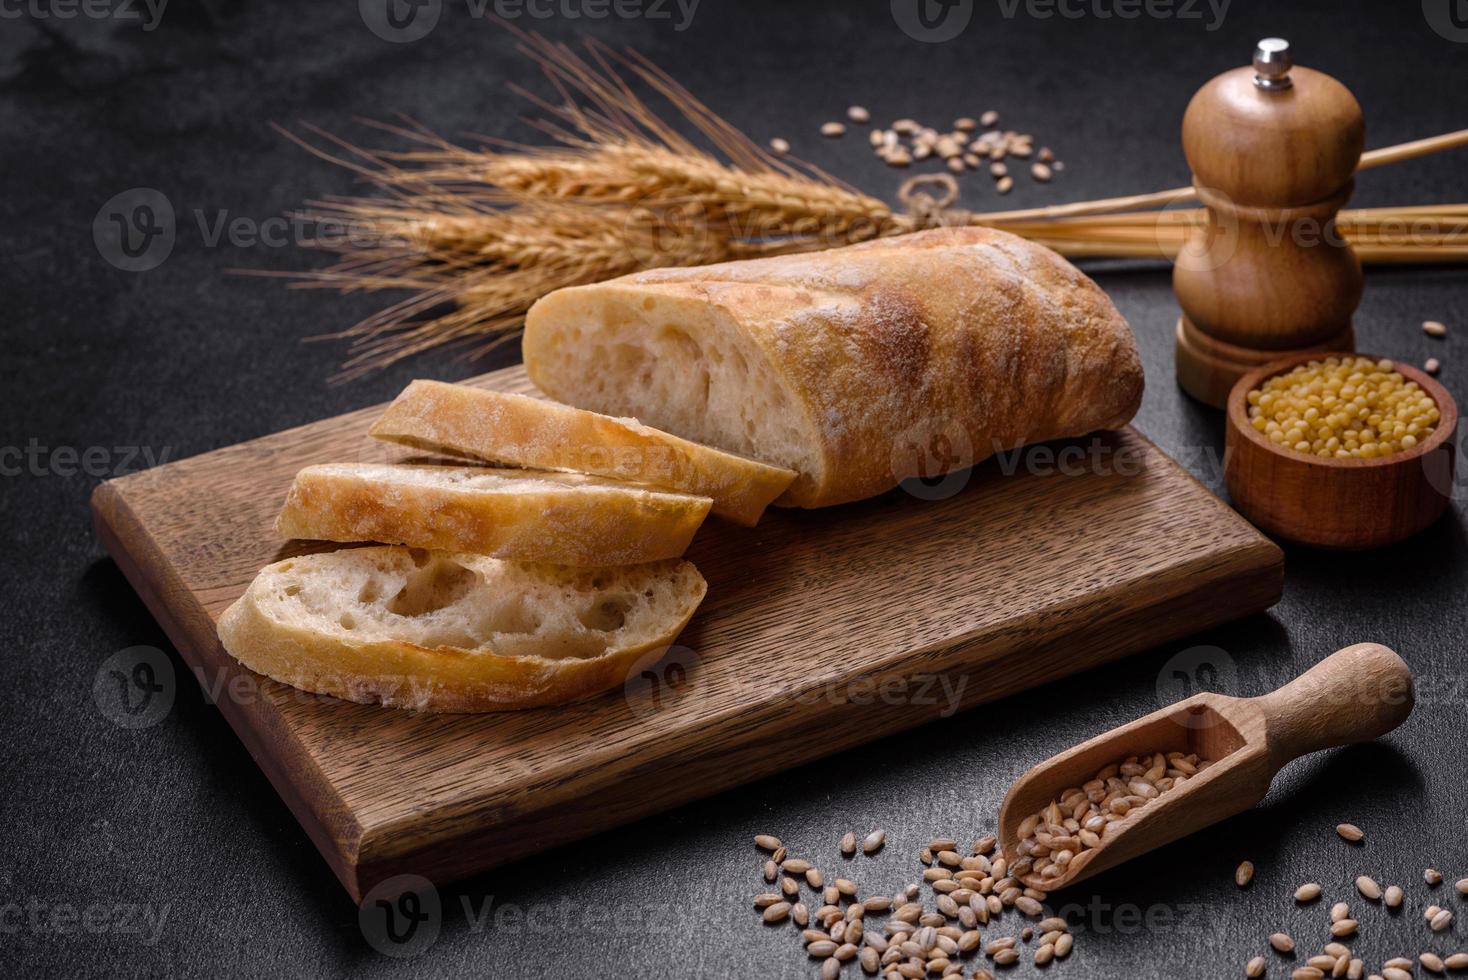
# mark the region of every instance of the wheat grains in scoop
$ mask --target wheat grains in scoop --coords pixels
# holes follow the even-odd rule
[[[1378,737],[1396,727],[1412,712],[1411,671],[1393,651],[1369,642],[1338,651],[1280,690],[1250,699],[1205,692],[1093,738],[1034,767],[1017,780],[1006,796],[1000,812],[1001,848],[1015,859],[1013,875],[1029,886],[1056,891],[1246,810],[1264,797],[1277,771],[1300,755]],[[1121,763],[1112,762],[1123,753],[1136,753]]]
[[[1147,756],[1132,756],[1102,768],[1085,784],[1068,789],[1038,812],[1021,821],[1018,831],[1020,838],[1011,868],[1018,878],[1034,874],[1044,881],[1059,878],[1072,860],[1084,852],[1103,846],[1109,826],[1212,765],[1196,753],[1169,752],[1160,752]],[[1243,888],[1252,876],[1252,865],[1245,871],[1242,865],[1237,882]]]

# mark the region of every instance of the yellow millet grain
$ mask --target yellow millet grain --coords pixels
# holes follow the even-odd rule
[[[1428,435],[1440,419],[1440,411],[1431,397],[1415,382],[1406,380],[1389,359],[1333,358],[1312,361],[1269,379],[1247,395],[1251,425],[1274,443],[1303,454],[1329,458],[1373,458],[1411,449]]]

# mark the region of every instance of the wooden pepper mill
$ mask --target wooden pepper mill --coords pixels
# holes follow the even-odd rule
[[[1208,217],[1188,237],[1175,261],[1174,288],[1183,312],[1177,328],[1176,371],[1179,385],[1199,400],[1222,409],[1237,378],[1263,363],[1311,350],[1354,351],[1352,315],[1359,302],[1363,283],[1359,260],[1335,227],[1335,216],[1350,196],[1364,141],[1363,114],[1352,93],[1331,76],[1292,64],[1287,41],[1272,37],[1258,43],[1252,66],[1225,72],[1205,84],[1190,101],[1183,122],[1183,148]]]

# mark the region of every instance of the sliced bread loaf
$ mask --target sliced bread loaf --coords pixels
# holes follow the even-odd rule
[[[219,621],[218,632],[225,649],[246,667],[297,688],[349,700],[434,712],[473,712],[533,707],[578,699],[621,685],[634,664],[671,644],[705,596],[706,582],[690,562],[673,560],[619,568],[581,568],[510,562],[482,556],[422,551],[399,547],[364,547],[292,558],[267,566]]]
[[[755,525],[766,507],[789,486],[796,472],[694,443],[644,425],[633,419],[619,419],[533,397],[426,380],[412,381],[371,428],[372,436],[412,447],[473,457],[488,462],[536,469],[573,471],[652,485],[712,498],[714,513],[746,525]]]
[[[468,466],[347,463],[310,466],[298,472],[276,524],[282,536],[348,542],[376,542],[447,551],[476,553],[506,559],[584,566],[636,564],[681,556],[710,509],[710,499],[574,474]]]
[[[914,473],[910,461],[924,447],[947,442],[946,469],[965,468],[1003,449],[1120,426],[1135,414],[1143,392],[1143,371],[1130,327],[1101,289],[1056,253],[1018,237],[991,229],[953,226],[828,250],[686,268],[655,268],[608,281],[558,290],[539,300],[528,312],[522,346],[529,378],[550,397],[591,410],[636,417],[682,437],[791,468],[799,474],[778,502],[807,508],[837,504],[884,492]]]

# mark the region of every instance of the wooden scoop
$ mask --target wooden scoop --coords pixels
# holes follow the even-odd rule
[[[1257,698],[1234,698],[1206,691],[1074,747],[1029,770],[1012,786],[1000,810],[1000,842],[1005,856],[1018,855],[1019,824],[1071,788],[1092,780],[1099,769],[1128,757],[1175,751],[1195,753],[1214,764],[1106,826],[1100,847],[1079,852],[1059,877],[1043,879],[1036,873],[1019,878],[1025,884],[1044,891],[1058,890],[1250,808],[1264,797],[1276,773],[1292,760],[1314,751],[1370,740],[1393,730],[1409,716],[1415,702],[1410,669],[1395,652],[1379,644],[1363,643],[1341,649],[1277,691]]]

